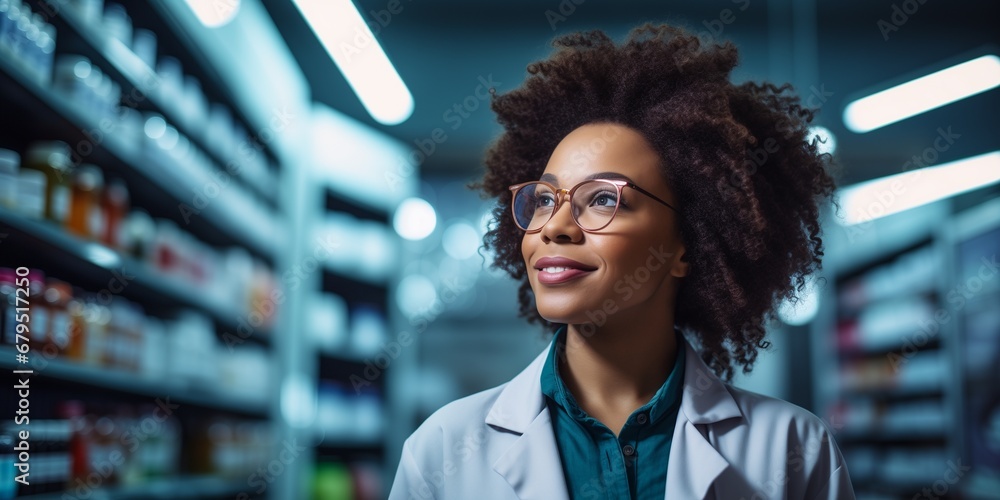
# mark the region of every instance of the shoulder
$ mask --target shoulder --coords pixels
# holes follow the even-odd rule
[[[750,463],[755,463],[759,471],[769,471],[752,480],[760,490],[768,491],[781,486],[793,497],[806,498],[842,498],[854,498],[847,493],[852,491],[844,459],[835,441],[835,435],[838,429],[808,410],[788,401],[742,389],[726,384],[727,389],[733,397],[743,415],[742,422],[724,446],[729,454],[739,457],[749,470],[754,468]]]
[[[783,449],[787,461],[796,463],[801,461],[809,467],[825,461],[835,468],[842,460],[834,438],[837,429],[810,411],[787,401],[725,384],[742,412],[747,436],[771,443],[774,450]]]
[[[749,426],[773,426],[792,429],[803,434],[832,434],[836,431],[818,416],[808,410],[790,402],[726,384],[727,389],[733,397],[740,409]]]
[[[487,428],[485,423],[487,415],[497,398],[509,382],[450,402],[429,415],[406,440],[406,445],[416,457],[432,460],[444,458],[440,455],[453,444],[484,439]]]
[[[404,442],[403,453],[417,463],[442,465],[447,468],[449,463],[457,461],[464,464],[484,467],[503,454],[542,410],[544,403],[539,380],[542,365],[549,351],[547,347],[516,376],[504,383],[450,402],[428,416]]]
[[[489,478],[502,481],[501,477],[490,472],[496,457],[495,449],[501,446],[485,421],[493,404],[507,383],[448,403],[430,415],[407,438],[403,444],[399,467],[390,492],[389,499],[434,498],[467,498],[467,492],[491,484]]]

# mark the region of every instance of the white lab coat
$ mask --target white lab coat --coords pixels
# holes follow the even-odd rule
[[[776,499],[855,499],[846,465],[827,425],[809,411],[782,400],[742,390],[721,381],[706,365],[685,338],[684,345],[687,358],[681,405],[674,429],[666,479],[666,500],[713,499],[737,500]],[[552,343],[531,364],[509,382],[449,403],[434,413],[406,439],[389,499],[525,500],[602,499],[608,498],[598,480],[579,486],[571,498],[565,484],[560,457],[540,381],[542,367]]]

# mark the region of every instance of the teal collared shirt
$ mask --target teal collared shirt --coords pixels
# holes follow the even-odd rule
[[[564,354],[566,329],[565,325],[556,332],[553,345],[541,372],[541,387],[552,418],[552,424],[563,465],[564,478],[572,499],[630,498],[635,499],[664,498],[667,468],[673,433],[682,393],[685,359],[684,341],[677,330],[677,360],[667,379],[648,403],[637,409],[630,415],[617,437],[607,426],[585,413],[577,404],[559,374],[558,355]]]

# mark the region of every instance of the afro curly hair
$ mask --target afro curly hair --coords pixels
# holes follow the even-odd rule
[[[556,49],[548,59],[530,64],[524,85],[501,95],[491,88],[491,107],[505,131],[486,150],[484,178],[467,186],[480,191],[483,198],[498,198],[483,246],[495,254],[491,268],[503,270],[518,282],[519,315],[553,332],[562,325],[548,322],[538,314],[521,251],[522,233],[510,218],[511,184],[538,179],[557,144],[574,129],[592,122],[609,122],[627,126],[643,134],[661,157],[661,173],[675,193],[683,214],[680,230],[690,270],[680,285],[675,306],[675,326],[696,339],[702,359],[723,379],[732,380],[734,365],[742,365],[744,374],[751,371],[759,350],[769,348],[764,329],[781,300],[796,301],[810,274],[821,267],[823,248],[819,219],[820,205],[836,189],[835,181],[827,170],[832,157],[819,151],[807,132],[815,111],[802,105],[789,84],[730,83],[730,72],[738,63],[738,49],[730,42],[702,47],[698,37],[679,27],[647,23],[632,29],[624,43],[618,47],[601,29],[558,36],[551,42]]]

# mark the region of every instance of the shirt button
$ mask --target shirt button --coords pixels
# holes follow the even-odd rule
[[[632,456],[635,452],[635,448],[631,445],[625,445],[622,450],[623,450],[624,455],[628,456]]]
[[[642,413],[638,415],[636,421],[637,419],[638,424],[646,424],[648,420],[648,418],[646,414]]]

